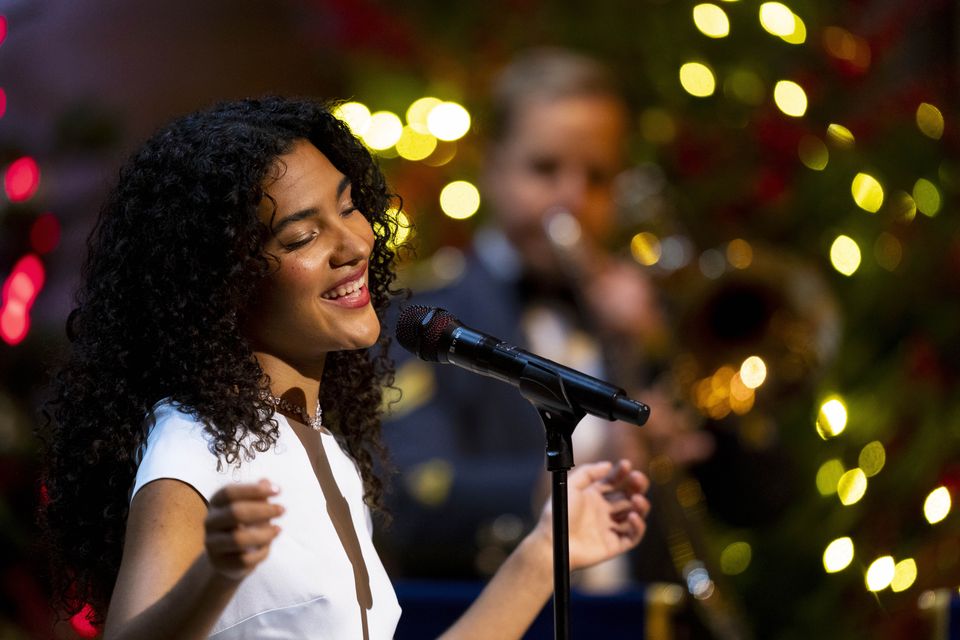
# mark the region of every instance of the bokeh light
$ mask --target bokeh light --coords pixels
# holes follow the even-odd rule
[[[70,618],[70,624],[73,629],[80,638],[95,638],[100,634],[100,629],[93,625],[92,620],[96,613],[89,604],[85,604],[81,610]]]
[[[874,255],[879,265],[887,271],[894,271],[899,265],[902,259],[903,253],[902,246],[897,237],[890,233],[882,231],[874,245]]]
[[[800,117],[804,115],[806,111],[808,103],[806,93],[800,85],[792,81],[786,80],[781,80],[776,83],[774,90],[774,100],[778,108],[785,114],[792,117]]]
[[[476,213],[480,205],[480,195],[478,189],[470,182],[461,180],[452,182],[446,185],[441,191],[439,198],[441,209],[447,216],[456,219],[467,219]]]
[[[36,255],[29,254],[17,261],[4,283],[0,295],[0,338],[11,345],[19,344],[26,336],[29,330],[30,322],[29,313],[34,301],[42,288],[45,280],[45,271],[42,263]]]
[[[890,585],[892,592],[901,592],[913,585],[917,577],[917,566],[915,560],[911,558],[907,558],[895,564],[894,575],[891,581]]]
[[[437,146],[437,139],[432,135],[428,133],[422,133],[414,129],[411,124],[402,129],[401,135],[399,139],[396,143],[396,148],[399,156],[407,160],[416,161],[425,159],[431,155]]]
[[[845,29],[835,26],[828,26],[823,31],[823,44],[828,53],[834,57],[849,63],[855,70],[864,71],[870,66],[872,54],[869,45],[865,39],[855,35]]]
[[[726,258],[730,265],[737,269],[746,269],[753,263],[753,247],[745,240],[737,238],[729,242],[726,249]]]
[[[679,73],[680,82],[683,88],[690,94],[696,97],[708,97],[714,93],[716,86],[716,80],[713,72],[709,67],[702,63],[698,62],[687,62],[681,66]]]
[[[30,234],[30,242],[34,251],[39,254],[45,254],[51,252],[58,246],[61,235],[61,227],[57,218],[51,213],[40,214],[31,227]]]
[[[868,590],[874,592],[879,591],[888,587],[894,578],[895,570],[895,564],[892,556],[883,556],[873,561],[866,572],[865,581]]]
[[[729,575],[737,575],[742,573],[749,567],[752,557],[752,549],[749,543],[740,541],[728,545],[721,551],[720,558],[720,568],[723,573]]]
[[[840,235],[833,242],[830,249],[830,257],[832,266],[839,272],[845,276],[849,276],[856,272],[860,265],[861,261],[861,253],[858,244],[851,238],[845,235]]]
[[[440,140],[453,141],[462,137],[470,130],[471,118],[467,110],[457,103],[448,101],[434,106],[429,112],[427,119],[427,126],[430,133]]]
[[[837,493],[841,503],[845,506],[849,506],[858,502],[865,494],[868,482],[866,475],[860,468],[854,468],[844,473],[840,478],[837,485]]]
[[[408,108],[406,114],[406,121],[410,128],[419,133],[424,134],[429,134],[428,119],[429,115],[433,108],[441,104],[441,100],[435,97],[427,96],[415,100]]]
[[[833,123],[827,126],[827,138],[839,147],[844,148],[849,148],[853,146],[855,142],[855,137],[850,129],[837,123]]]
[[[835,437],[844,431],[846,427],[848,416],[846,407],[841,398],[836,395],[827,399],[820,407],[816,421],[816,427],[819,434],[823,439]]]
[[[371,119],[371,113],[368,107],[361,103],[353,101],[341,104],[334,108],[332,114],[339,119],[345,122],[355,136],[362,137],[369,128]]]
[[[730,25],[729,20],[724,10],[716,4],[704,3],[696,5],[693,9],[693,19],[696,26],[700,32],[709,37],[714,38],[721,38],[729,35]]]
[[[852,195],[855,202],[858,206],[866,211],[873,213],[877,212],[883,204],[884,196],[883,188],[876,178],[868,174],[862,172],[857,174],[852,181],[851,190]]]
[[[6,93],[3,88],[0,88],[0,118],[2,118],[5,114],[6,109],[7,105],[7,98]]]
[[[413,229],[408,216],[404,211],[391,208],[388,212],[388,216],[395,216],[397,224],[394,234],[388,241],[388,245],[392,248],[402,245],[410,236]]]
[[[403,131],[403,126],[401,120],[395,113],[388,111],[378,111],[371,115],[369,125],[362,137],[367,146],[375,150],[381,151],[393,147],[399,140]]]
[[[940,486],[932,491],[925,500],[923,508],[925,518],[931,524],[935,524],[946,518],[950,511],[952,506],[951,496],[949,490],[944,486]]]
[[[941,195],[939,190],[935,184],[927,179],[921,178],[916,181],[913,190],[913,199],[915,202],[917,210],[926,215],[932,217],[937,214],[941,206]]]
[[[5,190],[8,198],[11,202],[22,202],[31,198],[36,192],[39,186],[40,178],[39,166],[33,158],[26,156],[13,160],[5,172],[4,181]]]
[[[665,144],[673,141],[676,135],[676,125],[673,117],[669,111],[661,108],[648,108],[643,111],[639,118],[639,122],[640,132],[643,138],[653,143],[661,144]]]
[[[660,259],[661,255],[661,246],[659,238],[650,232],[640,232],[633,236],[630,243],[630,248],[631,254],[636,261],[642,265],[647,266],[655,265]]]
[[[837,487],[840,479],[846,470],[839,459],[835,458],[825,461],[819,468],[816,475],[816,485],[819,493],[824,496],[828,496],[836,493]]]
[[[753,355],[743,361],[739,370],[740,376],[745,386],[751,389],[755,389],[762,385],[766,378],[767,372],[766,364],[761,357]]]
[[[761,104],[765,98],[765,90],[763,82],[757,73],[751,70],[744,68],[737,68],[729,74],[724,82],[724,91],[729,95],[746,104],[755,106]]]
[[[4,43],[8,30],[7,19],[5,15],[0,14],[0,44]]]
[[[794,23],[793,30],[791,33],[781,36],[784,41],[791,44],[798,45],[802,44],[806,41],[807,33],[805,24],[801,18],[795,14],[793,15]]]
[[[825,143],[817,137],[809,134],[803,136],[798,144],[798,155],[802,163],[807,167],[813,170],[820,171],[826,168],[829,160],[829,152]]]
[[[873,441],[864,446],[858,457],[858,462],[859,466],[867,477],[871,477],[876,475],[881,471],[885,464],[886,454],[885,449],[880,441]]]
[[[940,110],[934,105],[927,103],[921,103],[918,108],[916,114],[916,122],[919,129],[924,135],[933,139],[940,139],[943,134],[945,125],[943,116]]]
[[[834,540],[827,545],[823,554],[823,564],[827,573],[836,573],[848,567],[852,561],[854,556],[854,545],[851,537],[842,537]]]
[[[912,195],[903,191],[896,191],[891,199],[893,210],[898,219],[908,222],[915,218],[917,210],[915,201]]]
[[[759,17],[761,25],[767,32],[780,37],[792,35],[795,29],[794,13],[785,4],[778,2],[766,2],[760,5],[759,13]]]

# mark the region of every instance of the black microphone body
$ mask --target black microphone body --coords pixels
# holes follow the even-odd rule
[[[557,410],[583,411],[609,420],[620,420],[639,425],[646,423],[650,411],[647,405],[629,398],[623,389],[583,373],[516,347],[496,338],[465,326],[445,310],[412,304],[401,311],[397,326],[397,339],[401,346],[427,361],[453,364],[477,373],[520,387],[525,396],[534,395],[550,408]]]

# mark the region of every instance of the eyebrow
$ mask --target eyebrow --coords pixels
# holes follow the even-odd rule
[[[271,229],[274,236],[278,235],[285,227],[315,215],[319,212],[316,207],[308,207],[283,218]],[[351,179],[345,175],[340,181],[337,187],[336,198],[338,201],[347,188],[351,186]]]

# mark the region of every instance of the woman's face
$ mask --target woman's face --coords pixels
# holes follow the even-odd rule
[[[292,365],[308,367],[322,361],[326,352],[364,348],[376,343],[380,329],[379,322],[370,300],[368,285],[368,261],[374,245],[374,233],[366,217],[352,205],[350,181],[310,142],[303,140],[294,143],[291,151],[278,159],[276,177],[271,177],[264,186],[267,196],[260,205],[260,220],[272,231],[265,245],[265,253],[278,263],[275,271],[265,278],[249,310],[246,333],[254,349],[268,353]]]

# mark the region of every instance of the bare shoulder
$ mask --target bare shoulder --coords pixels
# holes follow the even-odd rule
[[[130,619],[154,603],[180,579],[203,550],[204,538],[204,520],[207,514],[207,504],[194,488],[180,480],[161,478],[144,485],[133,499],[128,516],[122,561],[110,606],[107,626]]]

